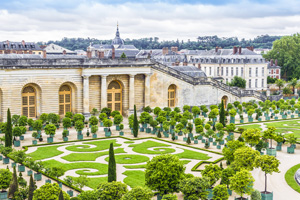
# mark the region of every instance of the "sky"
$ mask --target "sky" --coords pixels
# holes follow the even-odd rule
[[[74,37],[103,39],[110,39],[114,38],[117,24],[118,23],[122,39],[130,38],[135,39],[149,37],[157,37],[161,40],[195,40],[199,36],[216,35],[220,37],[234,37],[250,39],[260,35],[268,34],[271,35],[290,35],[299,32],[300,28],[300,0],[164,0],[129,0],[131,1],[121,0],[0,0],[0,41],[10,40],[11,41],[19,41],[23,40],[33,42],[55,40],[59,40],[65,37]]]

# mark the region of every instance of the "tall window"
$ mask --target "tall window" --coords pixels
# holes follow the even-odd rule
[[[256,67],[256,77],[258,77],[258,67]]]
[[[217,74],[219,77],[220,73],[220,67],[217,67]]]
[[[262,76],[264,76],[264,66],[262,69]]]
[[[223,72],[223,67],[221,67],[221,75],[222,77],[224,73]]]
[[[236,67],[236,76],[238,76],[238,67]]]
[[[249,77],[251,77],[251,68],[249,68]]]
[[[228,76],[228,67],[226,67],[226,76]]]
[[[264,79],[262,79],[262,89],[264,86]]]
[[[212,69],[211,71],[211,67],[209,67],[209,75],[211,75]]]
[[[255,79],[255,86],[257,89],[258,85],[258,79]]]
[[[251,79],[249,79],[249,88],[251,88]]]
[[[108,108],[109,108],[113,111],[117,110],[118,111],[121,113],[122,113],[122,88],[119,82],[117,81],[113,81],[109,84],[107,92],[107,104]]]
[[[71,112],[71,106],[72,108],[71,99],[71,89],[68,85],[64,85],[60,87],[59,94],[59,115],[65,115],[67,111],[68,112]]]
[[[176,90],[176,86],[172,84],[172,85],[169,86],[168,91],[168,107],[175,107]]]
[[[231,67],[231,76],[233,76],[234,72],[233,67]]]
[[[243,66],[241,69],[241,77],[243,77]]]
[[[23,115],[29,118],[35,118],[36,116],[36,92],[34,88],[30,86],[28,86],[24,88],[22,94],[22,115]]]

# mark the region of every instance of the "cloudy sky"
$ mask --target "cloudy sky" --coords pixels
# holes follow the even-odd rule
[[[0,41],[9,40],[19,41],[24,39],[26,41],[38,41],[59,40],[64,37],[76,37],[104,39],[113,39],[118,21],[122,39],[130,38],[157,37],[161,40],[186,39],[196,40],[197,36],[216,35],[223,37],[253,38],[258,35],[266,34],[273,35],[290,35],[300,31],[300,0],[168,0],[164,1],[160,0],[133,0],[129,1],[115,0],[0,0]]]

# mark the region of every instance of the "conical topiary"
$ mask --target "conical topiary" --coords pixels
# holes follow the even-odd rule
[[[116,165],[115,158],[114,154],[113,143],[110,144],[109,155],[108,171],[108,182],[116,181]]]

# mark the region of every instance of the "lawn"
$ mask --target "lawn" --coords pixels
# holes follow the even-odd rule
[[[48,160],[43,162],[45,168],[60,167],[65,171],[65,172],[69,170],[78,169],[76,172],[76,174],[83,175],[102,175],[107,174],[108,170],[108,166],[107,164],[99,163],[87,162],[69,163],[62,163],[58,161],[54,160]],[[89,172],[88,169],[95,169],[98,171],[94,172]]]
[[[207,160],[211,158],[212,157],[210,157],[206,154],[190,150],[184,149],[183,148],[184,152],[178,154],[174,154],[180,158],[190,159],[203,160]]]
[[[285,175],[285,179],[288,185],[292,188],[299,193],[300,193],[300,187],[296,181],[294,177],[296,172],[300,167],[300,164],[298,164],[292,167],[287,171]]]
[[[264,123],[267,127],[272,126],[274,126],[276,128],[293,128],[300,129],[300,123],[297,122],[300,122],[299,120],[292,120],[290,121],[284,121],[276,122]]]
[[[125,171],[123,174],[127,176],[123,181],[125,183],[131,187],[132,188],[136,187],[137,186],[144,186],[145,184],[145,172],[140,170],[128,170],[130,171]]]
[[[114,147],[121,146],[121,144],[117,144],[116,141],[117,140],[101,140],[97,141],[89,142],[84,142],[83,145],[74,145],[66,147],[66,150],[78,152],[91,152],[104,150],[109,149],[110,143],[113,143],[114,145]],[[89,145],[95,145],[96,147],[91,148]],[[85,144],[87,145],[84,145]]]
[[[35,160],[42,160],[48,158],[49,158],[60,155],[61,154],[63,154],[63,152],[56,149],[59,147],[64,146],[62,145],[57,145],[53,146],[46,146],[37,148],[37,150],[27,155],[31,157]]]
[[[97,189],[97,187],[98,187],[100,183],[104,183],[107,182],[108,177],[107,176],[105,177],[89,178],[88,179],[88,183],[85,185],[93,189]],[[79,177],[72,177],[73,180],[75,180]]]
[[[141,155],[127,154],[125,155],[115,155],[115,159],[117,164],[132,164],[143,163],[149,161],[149,157]],[[108,162],[109,161],[109,157],[106,157],[105,160],[106,161]]]
[[[98,157],[106,155],[110,154],[109,153],[109,151],[102,151],[104,152],[90,153],[72,153],[68,155],[62,157],[62,159],[64,159],[70,162],[79,161],[95,161]],[[124,148],[118,148],[114,150],[115,155],[116,154],[121,153],[127,153],[124,150]]]
[[[127,143],[125,144],[130,143],[128,144],[136,143],[133,141],[126,141],[123,143]]]
[[[135,144],[129,145],[129,147],[133,147],[132,151],[133,150],[135,152],[145,154],[162,154],[171,153],[175,152],[175,149],[171,148],[163,148],[165,147],[169,147],[170,145],[165,144],[149,140],[139,144]],[[152,150],[148,150],[148,148],[152,148],[154,149]],[[154,147],[160,147],[158,148],[153,148]]]
[[[129,169],[136,169],[145,168],[146,166],[146,164],[142,164],[138,165],[123,165],[124,168]]]
[[[257,124],[250,124],[252,125],[247,125],[237,126],[237,128],[241,128],[239,127],[246,129],[244,130],[249,129],[257,129],[262,130],[261,125]]]

